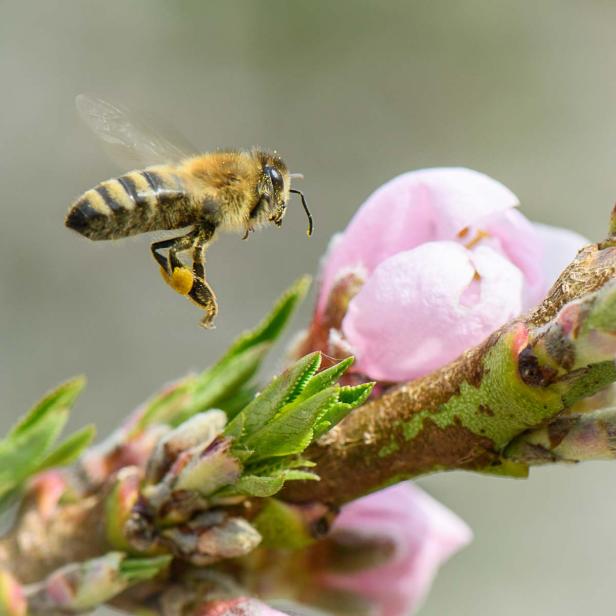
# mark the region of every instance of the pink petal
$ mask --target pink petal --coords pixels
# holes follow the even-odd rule
[[[485,175],[469,169],[459,168],[436,168],[405,173],[387,183],[370,196],[354,217],[342,236],[337,237],[326,258],[322,274],[322,283],[318,309],[322,310],[329,292],[339,272],[350,267],[363,266],[369,273],[382,261],[399,252],[408,250],[428,241],[441,240],[453,240],[459,231],[517,205],[518,201],[514,194],[501,184]]]
[[[489,234],[497,239],[499,243],[500,251],[515,265],[521,270],[525,277],[524,309],[528,309],[542,300],[545,295],[546,285],[543,263],[544,257],[544,246],[534,224],[529,221],[522,213],[514,209],[510,209],[490,219],[482,226]]]
[[[472,540],[472,532],[464,522],[441,504],[412,484],[404,483],[391,487],[358,500],[346,506],[334,524],[333,530],[351,531],[365,538],[380,538],[391,542],[396,547],[391,560],[371,569],[350,574],[327,574],[324,579],[328,586],[356,593],[370,600],[378,607],[374,616],[405,616],[418,608],[425,597],[440,565],[456,552]]]
[[[356,368],[373,379],[398,382],[413,379],[429,373],[454,359],[468,348],[478,343],[508,320],[519,314],[522,306],[523,278],[520,270],[491,248],[481,245],[472,252],[454,242],[431,242],[391,257],[379,265],[350,304],[342,325],[343,333],[356,354]]]
[[[536,232],[543,247],[544,257],[542,261],[542,265],[544,282],[543,295],[547,294],[549,289],[563,270],[574,258],[579,250],[584,246],[591,242],[579,234],[569,230],[539,223],[533,223]]]

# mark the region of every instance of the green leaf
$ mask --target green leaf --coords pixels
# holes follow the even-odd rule
[[[72,464],[91,443],[95,437],[96,431],[95,426],[90,424],[70,435],[41,462],[37,468],[37,472],[54,467],[66,466]]]
[[[233,492],[250,496],[266,498],[275,494],[284,486],[284,476],[262,477],[251,475],[245,475],[238,480],[234,485],[232,489]]]
[[[48,394],[39,402],[18,422],[4,439],[0,441],[0,511],[5,510],[20,494],[22,485],[30,476],[43,469],[71,462],[89,441],[86,437],[91,427],[79,432],[71,437],[57,449],[50,453],[51,449],[65,426],[71,406],[85,384],[84,378],[76,378],[63,384]]]
[[[18,486],[37,470],[47,454],[48,450],[59,436],[68,418],[68,408],[46,412],[26,428],[16,433],[11,438],[0,441],[0,497]]]
[[[153,578],[167,568],[171,562],[173,556],[167,555],[147,558],[135,558],[133,557],[125,558],[120,565],[119,570],[120,574],[125,582],[132,584]]]
[[[306,400],[298,400],[285,407],[270,421],[263,427],[242,441],[245,446],[256,451],[250,461],[255,461],[272,457],[292,455],[300,453],[309,445],[313,437],[313,428],[327,411],[338,399],[338,388],[329,387]]]
[[[282,406],[290,399],[296,396],[308,380],[316,371],[320,363],[320,353],[314,352],[301,358],[294,365],[272,380],[248,406],[228,424],[226,433],[238,434],[238,422],[244,427],[241,433],[249,436],[262,427],[273,418]]]
[[[314,437],[316,439],[323,435],[345,418],[353,409],[359,407],[367,400],[371,393],[375,383],[372,382],[350,387],[348,386],[339,388],[338,401],[330,407],[320,419],[319,424],[315,426]]]
[[[39,422],[45,418],[49,413],[58,412],[70,409],[78,395],[83,389],[85,385],[85,377],[77,377],[64,383],[50,392],[31,409],[17,424],[9,433],[6,438],[11,439],[24,434]]]
[[[313,377],[302,392],[300,397],[303,399],[307,398],[330,386],[335,385],[345,372],[354,363],[354,357],[350,356],[327,369],[320,372]]]
[[[237,493],[249,496],[264,498],[272,496],[281,490],[285,482],[291,480],[320,480],[317,474],[306,471],[296,470],[282,470],[271,476],[243,475],[231,488],[229,493]]]

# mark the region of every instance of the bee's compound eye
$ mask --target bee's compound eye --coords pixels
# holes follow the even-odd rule
[[[284,184],[282,176],[279,171],[275,168],[271,166],[265,166],[264,171],[269,177],[272,183],[272,185],[275,191],[280,192],[283,190]]]

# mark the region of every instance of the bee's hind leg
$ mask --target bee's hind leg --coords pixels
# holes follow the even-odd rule
[[[194,278],[194,282],[192,287],[188,294],[189,298],[196,304],[206,312],[201,322],[204,327],[209,328],[213,328],[213,321],[216,316],[218,311],[218,307],[215,294],[206,279],[205,270],[205,254],[207,247],[213,236],[213,229],[204,229],[198,236],[193,245],[192,257],[193,263],[192,273]]]
[[[182,295],[187,295],[193,286],[193,275],[190,269],[183,264],[177,255],[177,253],[185,251],[192,247],[198,232],[194,230],[185,235],[157,242],[151,245],[151,250],[153,255],[160,267],[163,278],[174,290]],[[160,251],[169,248],[168,256],[163,255]]]

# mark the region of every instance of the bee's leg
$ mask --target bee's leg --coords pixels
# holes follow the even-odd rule
[[[178,258],[177,253],[190,249],[194,243],[198,231],[194,230],[184,236],[160,241],[155,243],[151,246],[152,254],[160,266],[163,279],[177,292],[183,295],[187,295],[191,288],[193,283],[193,276],[190,270]],[[169,247],[169,252],[166,257],[159,252]]]
[[[171,275],[171,271],[168,264],[168,258],[159,252],[168,248],[176,242],[180,238],[172,238],[153,243],[150,248],[153,256],[161,268],[165,270],[169,276]]]
[[[213,236],[215,230],[207,228],[201,232],[194,243],[192,252],[193,266],[192,272],[194,279],[193,285],[188,295],[193,302],[203,309],[206,313],[201,322],[204,327],[209,328],[213,327],[212,323],[218,312],[218,307],[215,294],[206,279],[205,270],[205,254],[207,247]]]

